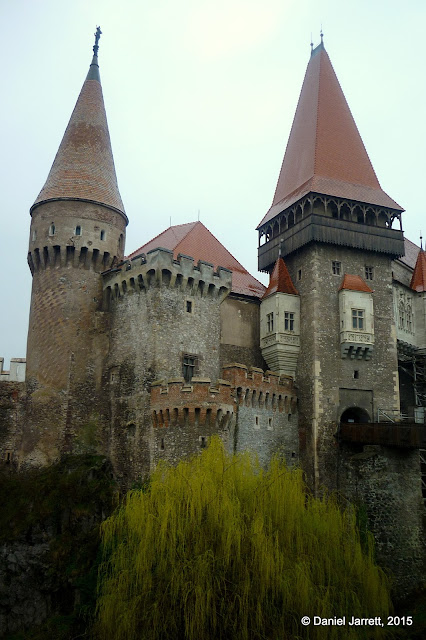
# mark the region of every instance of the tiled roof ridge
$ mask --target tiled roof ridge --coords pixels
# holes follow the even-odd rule
[[[155,242],[154,241],[168,231],[171,230],[174,235],[176,236],[174,229],[178,227],[183,227],[192,225],[192,229],[194,227],[197,221],[193,222],[185,223],[178,225],[171,225],[166,229],[161,232],[154,237],[148,243]],[[129,254],[125,259],[130,259],[140,253],[140,251],[147,243],[145,243],[137,249]],[[184,237],[189,233],[191,229],[187,232]],[[178,241],[178,245],[179,243],[181,241]]]
[[[238,294],[252,297],[261,298],[265,290],[265,286],[247,271],[243,266],[207,228],[201,221],[195,222],[168,228],[152,240],[150,240],[129,255],[127,259],[131,259],[137,255],[155,248],[156,242],[174,253],[175,257],[180,253],[190,256],[196,261],[203,260],[214,264],[215,269],[221,266],[233,272],[232,285],[232,292]],[[182,235],[178,234],[178,241],[176,241],[175,229],[180,229],[189,226],[188,232]]]
[[[418,292],[426,292],[426,254],[422,247],[420,249],[417,258],[412,277],[410,284],[410,288]]]
[[[373,290],[369,287],[361,276],[354,274],[349,274],[345,273],[340,286],[339,291],[343,289],[373,293]]]
[[[245,272],[249,273],[247,271],[243,266],[234,256],[216,237],[201,221],[197,221],[194,225],[193,229],[189,230],[192,231],[198,224],[200,225],[217,241],[225,250],[232,258],[235,262],[240,268],[241,272]],[[182,238],[179,242],[176,248],[183,242],[184,238]],[[215,265],[218,266],[225,266],[223,265]],[[261,284],[260,281],[259,284]]]

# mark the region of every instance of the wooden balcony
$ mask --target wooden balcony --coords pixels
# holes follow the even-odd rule
[[[404,243],[402,231],[388,228],[361,224],[355,222],[340,220],[316,214],[311,214],[262,245],[258,246],[258,267],[260,271],[266,271],[271,269],[278,256],[279,247],[282,241],[282,253],[283,257],[311,242],[318,242],[350,247],[389,254],[394,258],[404,255]]]
[[[426,425],[419,424],[412,422],[395,423],[389,422],[382,422],[378,423],[341,423],[340,428],[337,435],[340,440],[346,442],[373,445],[379,445],[402,448],[413,448],[426,449]]]

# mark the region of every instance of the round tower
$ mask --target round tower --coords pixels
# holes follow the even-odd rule
[[[101,273],[123,258],[125,243],[125,230],[128,222],[118,188],[99,74],[98,57],[98,43],[101,31],[98,27],[90,67],[46,182],[32,207],[28,260],[33,277],[27,351],[27,381],[33,404],[31,416],[37,425],[45,422],[40,405],[42,398],[52,418],[52,405],[45,398],[52,400],[60,430],[47,447],[61,450],[67,447],[80,426],[96,413],[96,399],[101,383],[102,364],[107,348],[105,320],[101,311],[102,293]]]

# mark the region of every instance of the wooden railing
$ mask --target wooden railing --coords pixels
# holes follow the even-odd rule
[[[373,444],[403,448],[415,448],[426,449],[426,425],[405,422],[401,423],[389,422],[382,422],[378,423],[341,423],[337,435],[340,440],[347,442],[366,444]]]

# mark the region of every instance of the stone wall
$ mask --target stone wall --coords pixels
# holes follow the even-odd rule
[[[10,470],[18,469],[20,456],[19,455],[23,429],[26,423],[25,419],[26,415],[26,394],[25,383],[21,382],[6,382],[2,381],[0,384],[0,464],[4,467]]]
[[[220,368],[224,367],[228,362],[241,362],[251,366],[267,369],[260,348],[260,300],[256,298],[246,298],[232,293],[224,299],[220,307],[221,334],[220,339]]]
[[[301,295],[301,312],[303,319],[301,330],[301,349],[296,380],[299,390],[300,412],[300,427],[306,438],[304,461],[311,469],[313,486],[319,487],[322,483],[333,489],[336,467],[336,443],[335,436],[342,412],[351,407],[356,407],[359,394],[367,393],[373,399],[368,419],[376,421],[378,409],[399,410],[399,393],[397,363],[396,334],[394,321],[391,270],[391,259],[385,255],[330,245],[309,245],[298,253],[287,256],[286,261],[291,276]],[[340,343],[339,288],[345,273],[357,275],[365,278],[365,266],[373,267],[373,280],[366,282],[373,289],[374,313],[374,352],[371,360],[346,358],[341,358]],[[332,261],[340,262],[340,274],[333,274]]]
[[[236,407],[236,414],[234,432],[234,451],[250,450],[256,452],[262,465],[267,465],[274,453],[281,455],[289,465],[299,462],[299,441],[297,411],[297,397],[295,388],[291,377],[283,376],[253,367],[249,368],[240,364],[232,364],[223,367],[223,377],[230,382],[234,391]]]
[[[342,445],[337,468],[336,483],[338,490],[366,513],[369,527],[375,537],[377,561],[391,572],[394,578],[394,593],[401,599],[422,583],[424,577],[425,547],[422,520],[424,509],[421,493],[419,453],[415,450],[401,450],[371,445],[365,446],[358,453],[356,448]]]
[[[220,435],[227,449],[232,450],[232,434],[234,429],[235,415],[234,395],[230,382],[221,379],[213,384],[209,378],[193,378],[189,384],[182,378],[165,383],[159,382],[153,383],[151,393],[151,405],[153,432],[151,451],[151,458],[154,465],[161,459],[165,459],[175,464],[182,458],[198,452],[207,445],[211,435]]]

